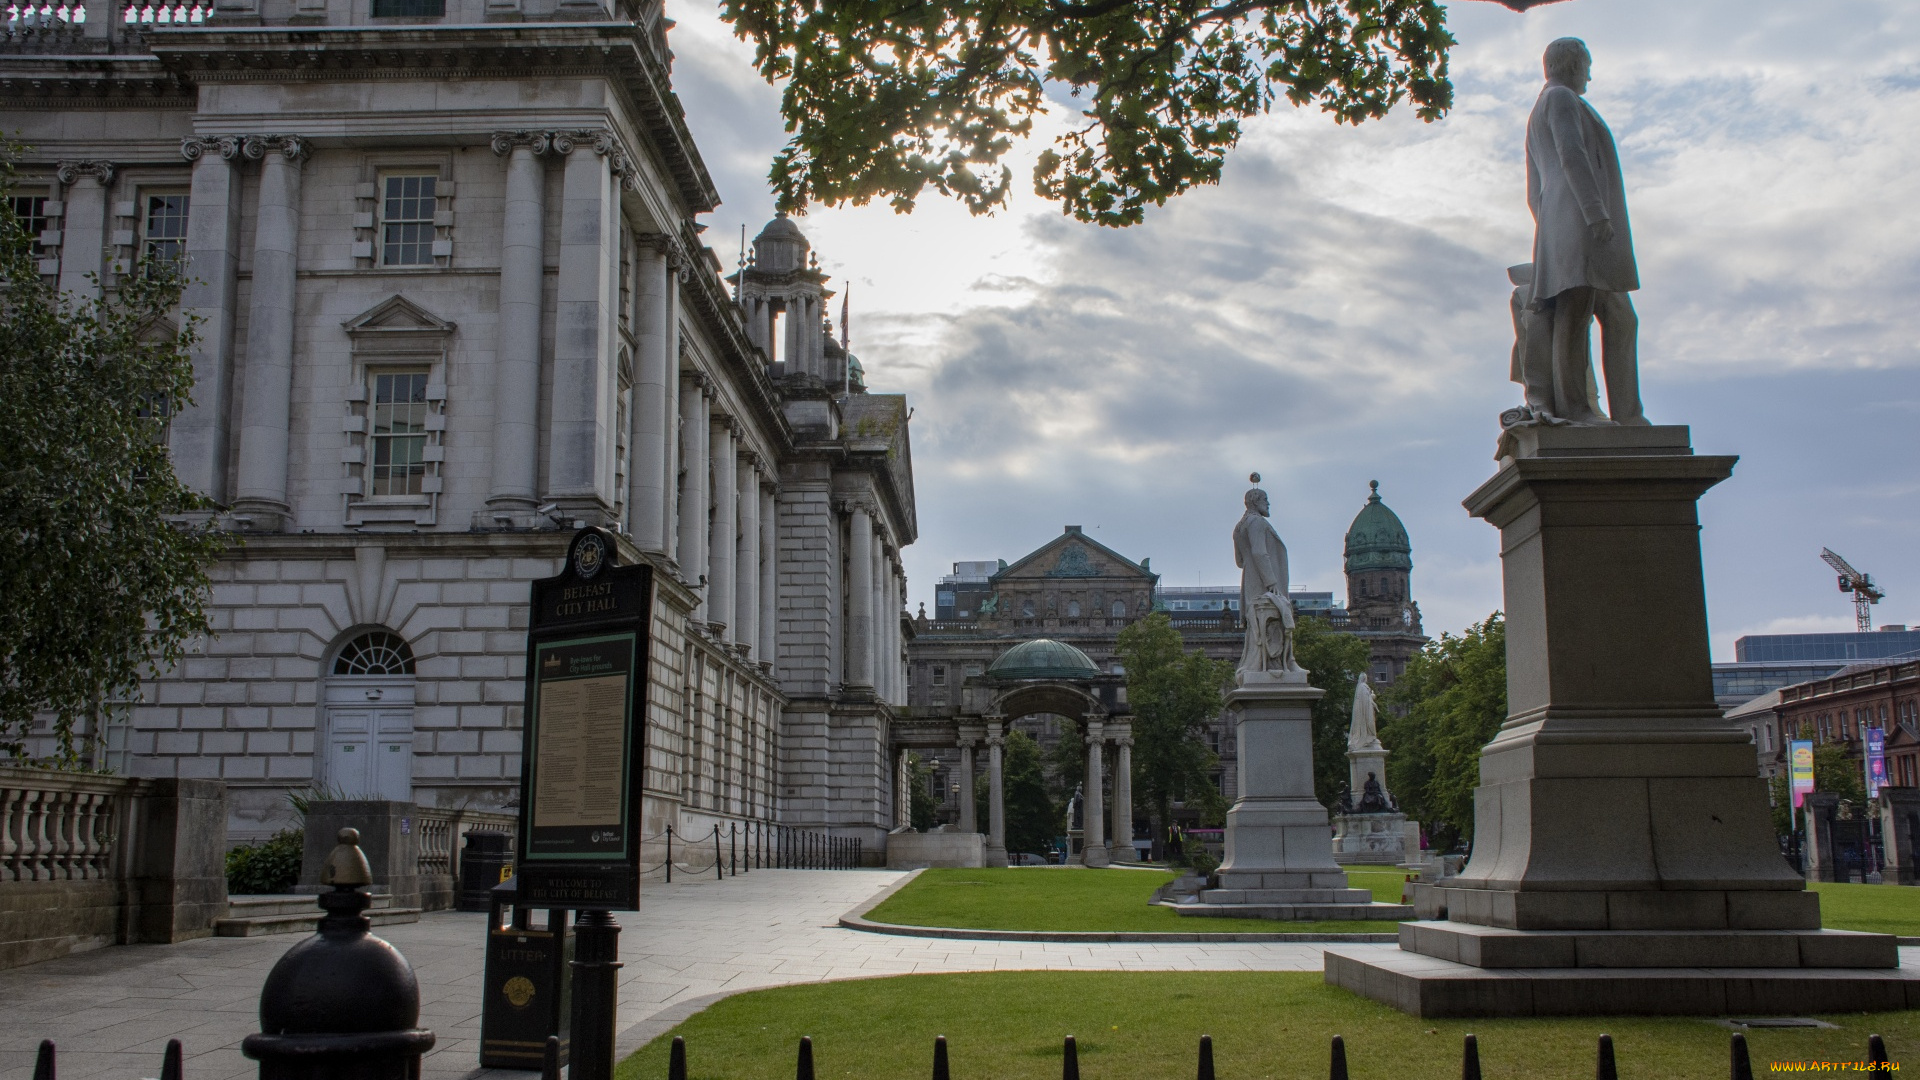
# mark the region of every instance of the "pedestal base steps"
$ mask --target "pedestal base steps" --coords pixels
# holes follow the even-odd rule
[[[1920,1009],[1920,968],[1697,967],[1482,968],[1434,957],[1390,945],[1337,945],[1324,950],[1324,981],[1417,1016],[1436,1018],[1597,1015],[1790,1015]],[[1642,961],[1660,958],[1650,951]]]

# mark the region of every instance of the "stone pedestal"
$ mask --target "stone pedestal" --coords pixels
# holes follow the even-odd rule
[[[1361,813],[1336,815],[1333,824],[1333,858],[1338,865],[1384,865],[1397,867],[1420,855],[1418,825],[1397,811],[1384,813]]]
[[[1425,1015],[1514,1015],[1623,1012],[1830,1011],[1913,1006],[1920,981],[1900,973],[1893,937],[1820,930],[1818,901],[1778,852],[1748,735],[1724,723],[1712,695],[1696,500],[1731,473],[1735,458],[1693,456],[1685,427],[1523,429],[1514,433],[1515,454],[1465,502],[1470,512],[1501,528],[1507,625],[1509,718],[1482,754],[1472,859],[1461,874],[1436,888],[1451,921],[1403,928],[1400,946],[1328,950],[1327,981]]]
[[[1295,680],[1267,682],[1250,680],[1227,694],[1227,706],[1237,722],[1239,796],[1227,815],[1224,862],[1217,873],[1218,887],[1200,892],[1198,903],[1177,905],[1180,914],[1304,920],[1410,918],[1412,909],[1396,904],[1374,904],[1369,890],[1348,888],[1345,873],[1333,858],[1329,816],[1314,794],[1312,762],[1312,705],[1324,692],[1307,684],[1303,672]]]

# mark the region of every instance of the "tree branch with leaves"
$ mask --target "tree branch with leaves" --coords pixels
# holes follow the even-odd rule
[[[782,113],[791,136],[769,170],[780,209],[799,213],[814,203],[864,205],[879,197],[904,213],[931,187],[980,215],[1006,205],[1014,177],[1005,159],[1038,117],[1063,98],[1079,104],[1079,119],[1042,154],[1033,174],[1034,190],[1079,220],[1112,226],[1138,224],[1147,209],[1197,185],[1216,183],[1248,120],[1284,101],[1296,107],[1316,106],[1343,124],[1379,118],[1406,101],[1423,121],[1441,118],[1453,102],[1447,54],[1453,43],[1440,0],[1088,0],[949,0],[933,4],[904,0],[722,0],[722,17],[755,46],[758,72],[782,88]]]

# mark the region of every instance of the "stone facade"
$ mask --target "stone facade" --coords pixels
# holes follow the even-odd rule
[[[28,146],[15,211],[37,215],[42,269],[76,292],[108,288],[152,262],[183,258],[190,278],[179,319],[197,321],[195,398],[173,404],[167,434],[177,474],[220,504],[212,522],[236,541],[213,571],[212,635],[147,686],[127,725],[106,732],[117,762],[135,775],[226,780],[232,839],[258,838],[287,821],[287,792],[305,788],[447,806],[504,807],[518,786],[528,581],[551,574],[579,522],[611,527],[659,581],[649,694],[645,831],[702,832],[716,822],[774,820],[860,836],[877,857],[900,812],[885,736],[904,694],[901,551],[916,535],[905,400],[865,391],[857,361],[820,328],[828,284],[793,222],[772,222],[731,292],[694,221],[719,202],[673,93],[665,19],[659,3],[446,0],[435,14],[384,15],[340,1],[224,0],[216,8],[134,9],[89,2],[88,18],[0,48],[9,129]],[[773,340],[770,297],[794,313]]]

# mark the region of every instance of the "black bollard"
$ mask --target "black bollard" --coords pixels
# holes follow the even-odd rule
[[[950,1076],[947,1043],[945,1036],[936,1036],[934,1054],[932,1080],[950,1080]]]
[[[1732,1034],[1730,1051],[1731,1057],[1730,1080],[1754,1080],[1746,1040],[1743,1033]]]
[[[1881,1066],[1891,1065],[1882,1036],[1878,1034],[1870,1034],[1868,1048],[1868,1059],[1870,1063]]]
[[[1062,1080],[1080,1080],[1077,1056],[1077,1044],[1074,1036],[1068,1035],[1064,1041]]]
[[[183,1080],[183,1047],[179,1039],[170,1039],[165,1049],[160,1080]]]
[[[1215,1080],[1212,1040],[1210,1035],[1202,1035],[1200,1039],[1197,1069],[1197,1080]]]
[[[737,824],[730,824],[729,833],[729,865],[732,871],[736,876],[740,872],[738,860],[738,836],[739,830]]]
[[[1596,1080],[1618,1080],[1613,1044],[1610,1034],[1601,1034],[1598,1039],[1596,1070]]]
[[[665,861],[666,879],[667,884],[672,882],[673,862],[672,844],[673,840],[673,831],[670,823],[665,829],[666,851]]]
[[[570,1063],[569,1076],[574,1080],[612,1080],[615,1062],[614,1053],[618,969],[623,966],[618,959],[618,940],[621,929],[609,911],[582,911],[575,924],[576,944],[573,964]]]
[[[1464,1037],[1461,1080],[1482,1080],[1482,1076],[1477,1048],[1477,1039],[1475,1035],[1469,1034]]]
[[[544,1047],[541,1080],[562,1080],[559,1037],[555,1035],[548,1035]]]
[[[39,1046],[32,1080],[56,1080],[55,1045],[51,1040],[42,1040]]]
[[[1332,1036],[1329,1080],[1349,1080],[1348,1066],[1343,1037],[1339,1035]]]
[[[289,948],[269,973],[260,996],[261,1031],[242,1040],[242,1053],[259,1062],[259,1080],[346,1080],[411,1080],[419,1075],[421,1056],[435,1044],[434,1033],[418,1028],[419,994],[416,976],[405,958],[390,944],[370,933],[371,922],[363,914],[372,902],[364,887],[371,883],[370,865],[358,846],[358,831],[340,829],[339,842],[322,867],[320,883],[333,889],[316,897],[324,912],[313,936]]]
[[[796,1071],[796,1080],[815,1080],[815,1073],[811,1039],[804,1035],[800,1041]]]
[[[668,1080],[687,1080],[688,1075],[687,1067],[685,1041],[683,1037],[676,1036],[671,1043],[668,1076]]]

